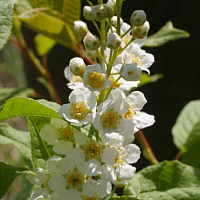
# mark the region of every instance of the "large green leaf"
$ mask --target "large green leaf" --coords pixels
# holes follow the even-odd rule
[[[177,148],[181,150],[182,152],[186,152],[187,151],[187,147],[185,146],[188,140],[190,140],[190,137],[193,137],[194,134],[196,134],[196,130],[195,132],[192,131],[195,125],[200,122],[200,100],[194,100],[196,101],[192,101],[187,104],[180,113],[177,119],[175,124],[172,128],[172,130],[173,140]]]
[[[12,21],[13,9],[14,3],[17,1],[15,0],[3,0],[5,1],[0,1],[0,50],[1,50],[7,41],[11,33],[12,25]]]
[[[151,200],[149,199],[158,200],[189,200],[187,199],[196,200],[200,200],[200,170],[184,164],[178,161],[174,162],[169,161],[165,161],[157,165],[150,166],[137,173],[137,177],[140,184],[140,193],[139,197],[142,200]],[[135,184],[130,180],[128,187]],[[129,190],[129,194],[132,189],[125,188]]]
[[[59,105],[55,103],[46,101],[44,100],[36,101],[32,99],[23,97],[15,97],[6,101],[0,108],[0,121],[20,116],[31,116],[55,118],[60,118],[60,117],[57,112]]]
[[[0,105],[2,105],[6,100],[10,98],[19,96],[22,97],[29,97],[32,93],[33,95],[34,90],[30,88],[0,88]]]
[[[53,9],[54,9],[54,4],[56,3],[55,0],[28,0],[31,5],[35,8],[43,7],[47,7]]]
[[[144,46],[149,47],[157,47],[163,45],[168,42],[176,40],[181,38],[185,38],[189,37],[189,33],[187,32],[173,27],[173,25],[171,21],[169,21],[156,33],[148,37],[144,45]]]
[[[2,199],[2,198],[5,194],[9,188],[11,184],[17,176],[23,173],[26,169],[27,168],[23,168],[15,167],[11,165],[5,164],[7,163],[0,162],[0,189],[1,187],[0,192],[0,199]]]
[[[34,164],[36,167],[40,167],[44,169],[46,168],[46,163],[47,159],[53,155],[52,147],[47,145],[47,143],[41,139],[40,135],[40,131],[43,126],[50,123],[50,118],[40,117],[26,117],[27,124],[30,132],[31,138],[31,143],[32,157]]]
[[[76,20],[80,20],[81,10],[81,0],[72,0],[74,1],[68,0],[64,0],[63,5],[63,9],[62,13],[63,13],[65,21],[67,21],[71,29],[73,30],[74,25],[74,21]]]
[[[195,124],[195,125],[190,133],[189,137],[188,137],[187,141],[184,146],[184,153],[182,155],[181,160],[185,163],[193,166],[200,169],[200,158],[199,154],[200,150],[200,122],[199,122]]]
[[[25,168],[26,167],[32,169],[31,149],[30,146],[30,136],[28,132],[20,131],[17,130],[11,127],[7,124],[0,124],[0,144],[3,145],[8,144],[12,144],[16,146],[20,152],[26,164]]]
[[[41,33],[46,36],[65,46],[69,48],[72,48],[73,44],[76,44],[76,39],[73,32],[73,29],[71,28],[69,23],[62,19],[62,15],[59,15],[59,13],[55,11],[51,10],[49,10],[33,9],[28,12],[23,13],[17,16],[17,18],[24,22],[26,25],[28,27],[34,31],[38,33]]]
[[[37,34],[35,38],[34,37],[34,41],[36,49],[36,50],[39,56],[43,56],[49,53],[54,46],[55,46],[56,42],[56,41],[52,39],[41,34]]]
[[[141,200],[136,197],[126,196],[122,196],[120,197],[119,195],[118,197],[114,197],[109,199],[110,200]]]

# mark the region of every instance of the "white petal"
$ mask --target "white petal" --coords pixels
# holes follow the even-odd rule
[[[86,161],[84,166],[85,168],[85,174],[89,175],[90,176],[95,176],[99,174],[101,174],[102,170],[102,166],[101,165],[97,160],[91,159],[87,161],[87,163]]]
[[[63,196],[63,200],[82,200],[81,195],[81,194],[78,190],[74,189],[71,188],[71,189],[66,190],[60,194]]]
[[[125,136],[129,136],[129,135],[133,134],[134,125],[132,121],[130,119],[122,118],[120,121],[119,128],[120,129],[118,129],[121,134]]]
[[[102,171],[101,178],[107,181],[113,181],[117,179],[115,171],[113,167],[109,165],[105,164],[103,165],[102,166],[103,170]]]
[[[47,161],[47,165],[46,163],[48,171],[50,174],[56,173],[59,173],[59,171],[56,166],[56,164],[60,159],[61,161],[61,157],[53,155],[54,156],[50,157]]]
[[[119,152],[113,147],[106,147],[103,151],[102,156],[101,154],[102,161],[108,164],[109,165],[114,165],[115,163],[115,159],[119,156]]]
[[[154,124],[155,120],[154,116],[152,115],[146,114],[148,113],[141,112],[137,112],[135,116],[134,117],[134,123],[136,123],[136,127],[140,129],[141,129],[145,128]]]
[[[55,144],[53,148],[54,151],[59,154],[64,155],[68,153],[73,147],[73,143],[69,141],[63,140],[58,140]]]
[[[141,151],[140,153],[140,149],[137,145],[133,144],[129,144],[128,146],[127,144],[124,148],[125,150],[124,155],[125,155],[124,159],[128,164],[135,163],[137,162],[140,157]]]
[[[99,179],[97,182],[98,188],[97,195],[102,198],[103,198],[110,194],[110,193],[112,189],[112,187],[111,183],[102,179]]]
[[[107,134],[101,133],[101,137],[102,141],[104,144],[108,144],[108,145],[116,147],[117,146],[122,146],[122,145],[124,142],[124,136],[120,135],[119,133],[113,132],[111,133],[105,133]]]
[[[38,169],[34,169],[33,172],[37,175],[29,174],[27,177],[28,179],[32,184],[41,185],[43,180],[47,178],[46,172],[47,173],[44,169],[40,168],[36,168]]]
[[[62,196],[61,196],[57,193],[56,192],[52,192],[50,196],[51,198],[51,200],[63,200]]]
[[[59,132],[50,124],[45,125],[41,130],[40,133],[41,138],[46,141],[49,145],[51,145],[55,144],[55,143],[59,137]]]
[[[80,131],[74,130],[74,137],[76,141],[79,145],[85,145],[86,143],[89,139],[88,137],[81,132]]]
[[[136,169],[136,168],[131,166],[131,165],[125,163],[123,164],[118,166],[118,168],[116,170],[118,178],[122,180],[131,180],[133,177],[135,173]]]
[[[33,192],[31,196],[31,200],[36,200],[46,198],[49,194],[49,190],[46,188],[40,188],[38,189],[34,192]]]
[[[54,191],[58,193],[59,193],[65,190],[67,185],[66,179],[61,175],[56,175],[51,178],[50,179],[48,183],[49,184],[49,188]]]
[[[132,92],[129,96],[128,94],[127,100],[131,102],[129,103],[134,105],[133,106],[137,109],[137,111],[143,110],[142,109],[147,102],[147,101],[143,93],[138,91],[136,91]]]
[[[133,142],[135,138],[134,134],[132,134],[128,136],[124,136],[124,141],[123,145],[125,145],[129,144]],[[136,133],[138,130],[137,128],[137,130]]]
[[[75,148],[74,148],[70,150],[66,156],[68,160],[69,159],[70,161],[74,161],[78,160],[84,162],[85,160],[85,155],[83,150],[79,147]]]
[[[56,166],[60,171],[61,174],[65,175],[74,169],[74,164],[65,157],[66,158],[62,158],[56,165]]]
[[[87,181],[83,186],[83,192],[85,193],[90,197],[92,197],[96,195],[98,189],[97,188],[97,182],[95,180],[91,179],[87,180]]]

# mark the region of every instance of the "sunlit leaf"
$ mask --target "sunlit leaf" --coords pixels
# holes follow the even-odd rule
[[[157,47],[163,45],[168,42],[183,38],[185,38],[189,37],[189,33],[183,30],[178,29],[173,27],[173,25],[171,21],[169,21],[156,33],[148,37],[144,45],[144,46],[149,47]]]

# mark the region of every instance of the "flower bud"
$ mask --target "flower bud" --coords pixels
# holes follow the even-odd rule
[[[140,79],[142,72],[142,70],[138,67],[136,62],[130,64],[126,64],[122,67],[122,71],[121,69],[120,74],[125,80],[130,81],[138,81]]]
[[[86,51],[87,55],[91,58],[93,58],[93,59],[98,57],[97,51],[95,50],[90,50],[86,49]]]
[[[85,64],[82,58],[78,57],[74,57],[76,58],[72,58],[69,63],[69,66],[72,73],[77,76],[83,76],[85,72]]]
[[[146,19],[146,13],[142,10],[135,10],[132,14],[130,19],[130,23],[134,26],[141,26],[145,23]]]
[[[86,49],[91,50],[97,50],[100,46],[100,42],[98,37],[94,35],[90,32],[88,31],[87,35],[85,36],[83,42]]]
[[[78,36],[82,41],[83,36],[84,38],[85,36],[86,35],[88,31],[87,24],[85,22],[81,21],[77,21],[79,20],[75,21],[74,22],[74,32],[76,36]]]
[[[106,10],[106,17],[108,18],[112,18],[114,14],[114,11],[112,7],[107,4],[103,4],[103,5]]]
[[[111,7],[113,8],[114,13],[116,13],[116,0],[108,0],[106,4],[107,4]]]
[[[111,49],[115,49],[119,47],[122,41],[121,37],[116,33],[109,33],[107,37],[106,46]]]
[[[117,16],[113,16],[111,19],[111,22],[114,27],[117,27]],[[120,18],[120,28],[123,24],[123,20],[124,19]]]
[[[149,22],[147,20],[142,26],[138,27],[134,27],[132,30],[132,34],[135,38],[139,39],[143,39],[146,35],[147,36],[150,26]]]
[[[105,19],[107,16],[107,11],[105,7],[106,6],[101,5],[97,5],[93,7],[91,12],[92,12],[93,17],[96,21],[100,21]]]
[[[94,19],[91,11],[92,11],[92,7],[90,6],[84,6],[83,11],[83,16],[84,16],[86,20],[93,20]]]

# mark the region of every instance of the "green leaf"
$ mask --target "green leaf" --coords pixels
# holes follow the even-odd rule
[[[14,14],[18,13],[22,13],[27,11],[33,9],[33,8],[28,0],[18,0],[14,8],[15,11]]]
[[[48,146],[46,142],[41,139],[40,135],[40,131],[43,126],[50,123],[50,118],[40,117],[26,117],[27,124],[30,132],[31,138],[31,143],[32,157],[34,164],[36,167],[40,167],[44,169],[46,169],[46,163],[47,159],[53,155],[53,151],[51,146]]]
[[[2,198],[5,194],[16,177],[23,173],[26,169],[27,168],[23,168],[15,167],[11,165],[5,164],[7,163],[0,162],[0,189],[1,187],[0,192],[0,199],[2,199]]]
[[[168,42],[183,38],[185,38],[189,37],[189,33],[185,31],[178,29],[174,28],[172,23],[173,22],[169,21],[156,33],[148,37],[144,45],[144,46],[149,47],[157,47],[163,45]]]
[[[0,51],[6,43],[11,33],[12,25],[12,19],[14,3],[17,1],[15,0],[3,0],[5,1],[0,1]]]
[[[31,154],[30,143],[30,136],[28,132],[20,131],[17,130],[11,127],[7,124],[0,124],[0,144],[3,145],[8,144],[12,144],[16,146],[20,152],[26,164],[26,166],[24,167],[32,169],[33,165],[32,164]]]
[[[28,12],[23,13],[17,16],[17,18],[24,22],[28,28],[38,33],[40,33],[48,37],[65,46],[69,48],[72,48],[73,44],[76,44],[76,39],[73,32],[73,29],[70,28],[70,24],[64,20],[62,19],[62,15],[58,15],[60,14],[56,11],[50,10],[33,9]]]
[[[41,34],[37,34],[35,38],[34,37],[34,41],[36,49],[36,50],[39,56],[43,56],[49,53],[54,46],[55,46],[56,42],[57,41],[53,40],[52,39]]]
[[[162,74],[156,74],[152,76],[150,76],[147,74],[146,73],[142,73],[142,75],[140,79],[140,82],[137,88],[149,83],[154,82],[155,82],[160,79],[164,77],[163,76]]]
[[[20,116],[35,116],[39,117],[58,118],[62,118],[58,115],[57,110],[59,106],[58,105],[58,104],[51,102],[46,101],[44,100],[36,101],[32,99],[23,97],[15,97],[6,101],[0,108],[0,121]]]
[[[2,105],[6,100],[10,98],[19,96],[24,97],[29,97],[32,93],[33,95],[34,90],[30,88],[0,88],[0,105]]]
[[[53,9],[54,7],[55,0],[28,0],[31,5],[35,8],[47,7]]]
[[[73,0],[75,1],[68,0],[64,0],[63,4],[63,8],[62,12],[64,16],[65,21],[69,24],[70,27],[73,31],[74,25],[74,21],[79,20],[80,20],[81,10],[81,0]]]
[[[137,177],[140,183],[140,193],[139,197],[143,200],[151,200],[149,199],[158,200],[187,200],[189,199],[196,200],[200,199],[200,170],[176,161],[177,162],[165,161],[157,165],[150,166],[137,173]],[[132,183],[129,181],[129,185]]]
[[[185,146],[188,140],[190,140],[190,137],[193,137],[193,134],[196,134],[195,130],[194,132],[192,131],[195,125],[200,122],[200,100],[195,100],[190,102],[183,108],[183,109],[180,113],[177,119],[175,124],[172,128],[173,141],[177,148],[181,150],[182,152],[186,152],[187,151],[187,147]]]
[[[188,164],[200,169],[200,158],[199,154],[200,150],[200,122],[199,122],[195,124],[195,125],[190,133],[189,137],[188,137],[187,141],[184,146],[184,151],[186,151],[182,154],[181,159],[184,163]]]

